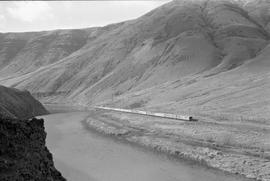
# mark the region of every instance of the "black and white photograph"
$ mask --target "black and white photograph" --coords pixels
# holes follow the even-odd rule
[[[270,181],[270,0],[141,0],[37,1],[0,1],[0,181]]]

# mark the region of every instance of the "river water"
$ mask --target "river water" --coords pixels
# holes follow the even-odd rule
[[[157,154],[147,150],[103,136],[85,129],[81,121],[85,119],[89,113],[85,112],[74,112],[72,113],[61,113],[42,116],[45,120],[45,127],[47,134],[47,145],[53,156],[56,168],[70,181],[239,181],[244,179],[242,178],[226,174],[182,161],[170,159],[163,154]]]

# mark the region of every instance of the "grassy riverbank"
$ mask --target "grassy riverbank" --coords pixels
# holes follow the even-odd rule
[[[197,180],[204,181],[242,181],[246,180],[241,177],[237,177],[233,175],[224,173],[195,164],[188,162],[183,162],[176,159],[172,159],[165,154],[158,154],[145,147],[139,147],[134,143],[129,144],[124,141],[113,136],[108,136],[105,134],[99,134],[92,128],[88,129],[85,120],[94,114],[90,111],[80,112],[75,112],[51,114],[44,116],[47,135],[46,141],[49,149],[51,150],[54,158],[56,168],[60,170],[64,177],[71,181],[75,180],[84,181],[138,181],[180,181],[178,180],[191,181]]]
[[[148,147],[158,151],[168,153],[177,157],[195,161],[208,166],[214,168],[227,172],[242,175],[248,178],[265,181],[270,181],[270,166],[269,138],[270,134],[269,129],[266,125],[252,124],[248,122],[238,122],[234,121],[230,122],[221,122],[223,121],[211,122],[202,119],[198,123],[190,122],[182,122],[178,120],[165,119],[161,118],[155,118],[146,116],[108,111],[94,110],[90,115],[85,122],[89,127],[107,135],[112,135],[137,144]]]

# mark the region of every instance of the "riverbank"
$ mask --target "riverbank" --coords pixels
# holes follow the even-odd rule
[[[82,129],[80,122],[86,118],[90,114],[86,112],[69,112],[64,105],[61,109],[64,112],[60,113],[54,113],[44,116],[40,116],[44,119],[46,133],[47,133],[46,143],[49,149],[53,155],[55,166],[62,174],[68,181],[95,181],[97,180],[87,173],[87,169],[88,164],[86,164],[81,160],[88,160],[84,157],[83,159],[79,160],[82,153],[79,149],[80,149],[80,145],[84,146],[83,137],[84,139],[83,132],[81,134],[78,130]],[[55,106],[54,106],[48,109],[51,113]],[[55,109],[55,112],[60,111],[61,106],[58,106],[59,109]]]
[[[255,143],[256,139],[266,143],[270,132],[267,127],[262,128],[254,125],[233,123],[229,124],[225,123],[210,123],[203,120],[197,123],[184,122],[159,118],[155,118],[132,114],[115,112],[111,111],[93,110],[88,118],[84,122],[88,127],[104,134],[114,136],[136,144],[150,148],[157,151],[166,153],[182,159],[192,160],[206,166],[224,171],[225,172],[241,175],[251,179],[266,181],[270,181],[270,169],[269,152],[268,147],[257,146],[259,142]],[[259,135],[256,134],[262,131],[264,132]],[[251,137],[254,142],[251,142]]]
[[[83,112],[69,112],[53,114],[42,116],[45,120],[45,126],[47,134],[47,138],[46,142],[54,157],[55,165],[58,170],[60,170],[64,177],[71,181],[75,180],[86,181],[138,181],[180,181],[178,180],[191,181],[197,180],[204,181],[247,181],[241,177],[227,174],[195,164],[189,162],[185,162],[170,158],[164,154],[157,154],[147,149],[138,147],[134,144],[129,144],[124,141],[119,141],[116,137],[99,134],[92,129],[86,129],[85,120],[93,115],[92,111],[88,112]]]

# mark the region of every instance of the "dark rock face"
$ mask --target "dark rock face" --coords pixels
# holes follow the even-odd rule
[[[45,145],[46,133],[44,130],[44,119],[38,119],[34,118],[31,120],[23,120],[0,118],[0,181],[28,181],[32,180],[35,181],[65,181],[60,172],[55,169],[54,165],[52,155],[49,151]]]

